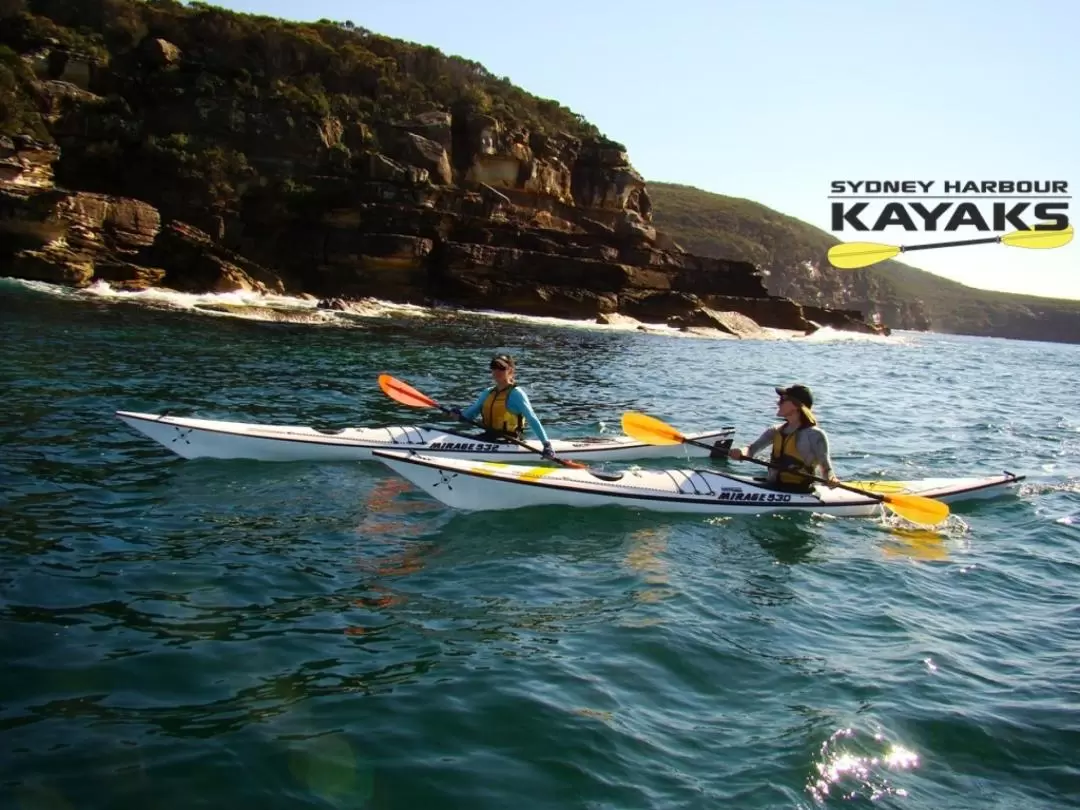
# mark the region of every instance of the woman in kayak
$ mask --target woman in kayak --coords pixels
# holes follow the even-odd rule
[[[521,439],[526,423],[532,428],[543,445],[543,458],[554,459],[555,455],[544,428],[532,407],[526,392],[517,386],[515,379],[516,363],[509,354],[498,354],[493,357],[490,364],[494,385],[483,392],[473,404],[464,409],[452,409],[464,421],[473,421],[479,416],[488,435],[492,438],[508,435]]]
[[[779,425],[768,427],[750,446],[729,449],[729,457],[738,460],[750,458],[767,447],[771,447],[770,463],[786,470],[769,469],[767,481],[784,489],[807,491],[812,488],[812,482],[797,472],[801,471],[813,474],[820,469],[820,476],[829,480],[831,486],[839,481],[832,466],[827,434],[819,427],[812,412],[813,398],[811,390],[806,385],[797,384],[775,389],[779,397],[777,412],[785,421]]]

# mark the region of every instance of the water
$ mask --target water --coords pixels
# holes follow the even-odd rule
[[[5,392],[0,434],[0,806],[18,808],[701,808],[1058,808],[1080,805],[1080,617],[1076,549],[1080,519],[1080,413],[1071,373],[1080,366],[1078,346],[915,334],[885,339],[829,334],[810,340],[704,340],[389,308],[365,318],[299,312],[294,323],[199,314],[177,297],[171,309],[0,281],[0,382]],[[334,426],[431,421],[434,413],[404,408],[381,395],[374,378],[387,371],[447,404],[466,404],[487,380],[486,358],[499,349],[519,356],[522,382],[555,436],[616,432],[623,409],[643,410],[688,431],[730,423],[745,442],[773,420],[773,385],[802,381],[812,386],[843,477],[991,474],[1006,468],[1030,476],[1017,498],[954,507],[955,524],[938,534],[902,530],[876,519],[677,516],[612,509],[461,513],[444,508],[379,465],[183,461],[116,421],[113,410],[173,411],[212,418]]]

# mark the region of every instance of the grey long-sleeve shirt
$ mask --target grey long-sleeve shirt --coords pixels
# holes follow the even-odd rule
[[[795,440],[795,449],[800,456],[815,472],[819,471],[821,476],[827,478],[834,472],[830,453],[828,435],[820,428],[815,426],[800,430]],[[753,456],[765,449],[771,449],[773,438],[778,430],[777,426],[770,426],[755,441],[748,446],[749,455]],[[775,481],[778,475],[778,471],[769,469],[768,480]],[[782,427],[784,436],[789,436],[792,429],[785,423]]]

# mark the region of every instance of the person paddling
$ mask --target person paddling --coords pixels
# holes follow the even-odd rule
[[[780,488],[801,491],[812,490],[812,482],[796,473],[800,471],[815,474],[820,469],[820,477],[828,478],[830,487],[840,482],[833,469],[827,434],[819,427],[812,411],[814,395],[806,385],[795,384],[785,388],[774,388],[779,396],[777,415],[785,419],[783,423],[768,428],[750,445],[729,450],[729,457],[736,460],[751,458],[766,447],[771,447],[770,463],[785,470],[770,469],[766,480]]]
[[[502,435],[510,435],[520,440],[528,423],[542,443],[544,459],[555,460],[555,455],[543,425],[535,413],[526,392],[516,384],[516,364],[512,356],[505,354],[497,354],[491,359],[490,369],[495,384],[484,391],[473,404],[464,409],[451,409],[464,421],[476,420],[479,416],[486,431],[485,438],[498,438]]]

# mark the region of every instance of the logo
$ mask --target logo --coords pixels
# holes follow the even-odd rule
[[[834,233],[876,233],[896,226],[910,232],[936,232],[955,233],[963,229],[998,235],[909,245],[896,245],[865,241],[853,241],[835,245],[828,250],[828,261],[837,269],[853,269],[870,266],[908,251],[993,243],[1031,249],[1050,249],[1064,246],[1072,240],[1073,230],[1068,213],[1070,196],[1067,182],[1059,180],[1031,181],[923,181],[835,180],[830,183],[831,228]]]
[[[743,502],[750,503],[767,502],[765,503],[779,502],[786,503],[792,501],[791,494],[770,492],[744,492],[740,490],[730,490],[724,487],[718,496],[718,500],[723,501]]]
[[[428,445],[428,450],[435,450],[448,451],[452,450],[461,451],[484,452],[499,452],[503,446],[498,444],[486,444],[470,442],[451,442],[437,441]]]

